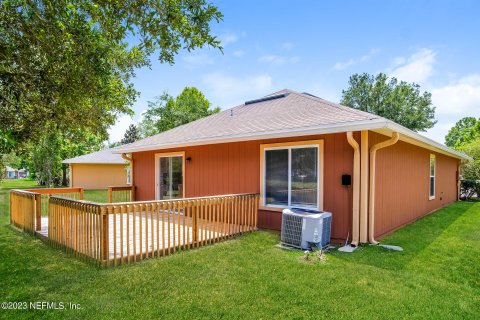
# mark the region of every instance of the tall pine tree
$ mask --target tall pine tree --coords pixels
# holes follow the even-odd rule
[[[122,146],[124,144],[126,144],[131,143],[141,139],[141,136],[139,131],[137,127],[133,124],[131,124],[126,131],[124,135],[124,137],[121,141]]]

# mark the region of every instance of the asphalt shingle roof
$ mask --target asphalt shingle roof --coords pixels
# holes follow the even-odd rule
[[[80,156],[62,161],[62,163],[69,164],[124,164],[128,162],[122,158],[120,154],[116,154],[112,153],[112,149],[105,149],[100,151]]]
[[[231,136],[261,134],[266,132],[279,131],[314,126],[383,119],[379,116],[348,107],[333,103],[306,93],[300,93],[286,89],[264,96],[268,97],[285,95],[275,99],[253,103],[244,104],[175,128],[170,130],[135,142],[125,146],[119,147],[119,150],[130,150],[153,145],[158,146],[177,143],[187,143],[191,141],[205,140]]]

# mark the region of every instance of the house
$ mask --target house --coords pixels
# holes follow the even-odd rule
[[[327,101],[307,93],[300,93],[290,90],[282,90],[259,99],[248,101],[241,105],[139,141],[117,148],[113,152],[122,154],[130,159],[133,170],[132,184],[136,187],[136,200],[146,200],[247,193],[259,193],[261,201],[258,213],[258,227],[279,230],[281,225],[281,209],[288,207],[303,207],[323,210],[333,213],[332,236],[334,240],[351,240],[354,245],[361,243],[376,243],[376,239],[458,199],[458,172],[461,161],[468,160],[467,156],[382,117]]]
[[[27,169],[22,169],[18,170],[18,178],[25,178],[27,177],[29,173],[28,173]]]
[[[6,165],[4,175],[5,179],[18,179],[18,170],[15,169],[11,167],[7,166]]]
[[[130,169],[126,160],[119,154],[112,153],[112,149],[106,149],[100,151],[65,160],[62,163],[70,165],[69,166],[70,187],[81,187],[85,189],[105,189],[111,186],[122,186],[130,184]]]

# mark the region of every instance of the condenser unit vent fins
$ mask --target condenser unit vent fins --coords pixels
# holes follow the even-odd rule
[[[299,216],[289,215],[282,215],[282,228],[283,232],[281,234],[281,240],[283,243],[298,247],[300,247],[302,242],[302,226],[303,218]]]

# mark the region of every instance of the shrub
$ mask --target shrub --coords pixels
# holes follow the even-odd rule
[[[462,180],[461,181],[460,190],[461,198],[466,199],[470,199],[475,196],[479,197],[480,193],[480,180],[470,179],[464,179]]]

